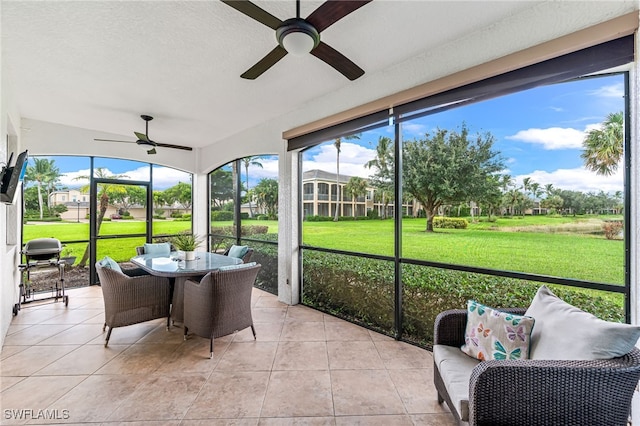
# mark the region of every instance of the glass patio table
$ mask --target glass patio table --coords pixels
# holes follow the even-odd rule
[[[173,293],[172,299],[171,318],[174,321],[182,322],[184,309],[184,284],[188,278],[199,279],[209,272],[217,270],[221,267],[234,265],[242,263],[241,259],[213,253],[197,251],[195,260],[186,261],[180,258],[177,252],[171,252],[169,256],[165,255],[144,254],[131,258],[131,262],[145,271],[156,276],[167,277],[171,280]]]

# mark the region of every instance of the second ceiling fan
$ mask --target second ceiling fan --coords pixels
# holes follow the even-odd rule
[[[161,147],[192,151],[192,147],[178,145],[159,143],[152,140],[148,137],[148,129],[149,121],[153,120],[153,117],[148,115],[141,115],[140,117],[144,120],[146,124],[145,133],[135,132],[134,133],[138,139],[135,141],[128,141],[105,139],[93,139],[96,141],[116,142],[131,143],[136,143],[136,144],[149,147],[147,151],[148,154],[156,154],[156,147]]]
[[[350,60],[339,52],[320,40],[320,33],[331,25],[373,0],[361,0],[357,1],[345,0],[328,0],[320,6],[305,19],[300,18],[300,0],[296,0],[296,17],[282,21],[254,4],[247,0],[220,0],[224,3],[253,19],[275,30],[278,45],[255,65],[240,76],[246,79],[255,79],[284,57],[288,53],[302,55],[310,53],[334,68],[350,80],[354,80],[365,74],[363,70]]]

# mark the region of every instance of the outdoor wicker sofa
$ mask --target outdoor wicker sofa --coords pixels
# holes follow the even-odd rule
[[[250,263],[224,267],[206,274],[199,282],[187,280],[184,287],[184,339],[186,340],[189,332],[210,339],[210,358],[213,357],[214,338],[224,336],[246,328],[250,326],[255,340],[256,335],[251,312],[251,296],[254,283],[261,266],[260,264]]]
[[[634,348],[625,356],[603,360],[502,360],[478,361],[463,353],[460,348],[465,342],[465,329],[467,322],[467,310],[451,310],[440,313],[435,320],[434,335],[434,378],[439,403],[445,401],[459,424],[500,426],[537,425],[627,425],[632,397],[640,376],[640,350]],[[473,369],[467,383],[452,383],[465,376],[459,371],[451,371],[451,366],[459,362]],[[462,385],[468,388],[467,402],[451,395],[447,389],[456,389],[460,390]],[[521,315],[525,313],[525,309],[502,309],[500,310]]]

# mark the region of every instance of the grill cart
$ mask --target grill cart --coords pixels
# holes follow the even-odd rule
[[[60,254],[62,250],[62,244],[58,239],[50,238],[39,238],[27,242],[24,247],[22,253],[25,257],[26,263],[19,265],[21,276],[20,287],[20,295],[18,303],[13,306],[13,314],[17,315],[21,308],[21,305],[46,300],[63,301],[66,307],[68,304],[68,298],[65,294],[64,279],[65,261],[60,259]],[[55,286],[51,287],[52,295],[48,297],[44,297],[36,298],[36,292],[32,290],[30,286],[31,280],[31,274],[34,269],[40,269],[42,268],[57,268],[59,273],[59,278],[55,282]]]

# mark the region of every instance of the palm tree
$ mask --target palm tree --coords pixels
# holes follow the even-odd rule
[[[250,156],[240,159],[243,163],[245,168],[246,180],[246,187],[247,195],[249,195],[249,166],[255,166],[260,168],[264,168],[262,164],[259,160],[260,156]],[[249,197],[249,217],[253,217],[253,213],[251,204],[251,198]]]
[[[346,185],[344,189],[347,194],[351,196],[352,200],[352,216],[355,217],[356,215],[355,202],[357,197],[366,195],[367,188],[368,184],[366,180],[360,177],[355,176],[350,178]]]
[[[384,207],[382,217],[387,218],[387,207],[394,193],[393,184],[394,167],[393,152],[393,141],[387,137],[380,137],[376,149],[376,157],[365,164],[365,167],[376,170],[371,179],[372,186],[376,189],[375,194],[379,201],[383,203]]]
[[[34,164],[27,167],[24,180],[36,182],[38,193],[38,199],[40,219],[43,219],[43,202],[42,191],[43,185],[46,189],[60,177],[60,170],[54,165],[55,161],[44,158],[33,158]]]
[[[600,175],[608,176],[612,174],[616,171],[624,153],[624,124],[623,111],[615,113],[610,113],[602,124],[602,128],[591,130],[588,132],[583,142],[583,152],[581,156],[587,169],[595,172]]]
[[[122,185],[106,184],[99,184],[98,189],[99,207],[98,216],[96,219],[96,231],[98,234],[109,204],[110,196],[117,194],[122,194],[126,193],[126,186]],[[115,179],[126,178],[126,175],[108,175],[105,168],[97,168],[95,171],[95,177],[101,179]],[[78,266],[85,267],[89,257],[90,247],[89,243],[78,265]],[[74,179],[77,180],[90,180],[91,176],[79,176]],[[81,192],[88,192],[90,189],[90,184],[81,187]]]
[[[339,137],[334,140],[334,145],[336,149],[337,153],[336,158],[336,191],[337,201],[334,219],[334,221],[338,221],[339,214],[340,208],[340,183],[339,160],[341,149],[342,137]],[[345,140],[351,140],[360,139],[360,134],[355,134],[344,137]]]

